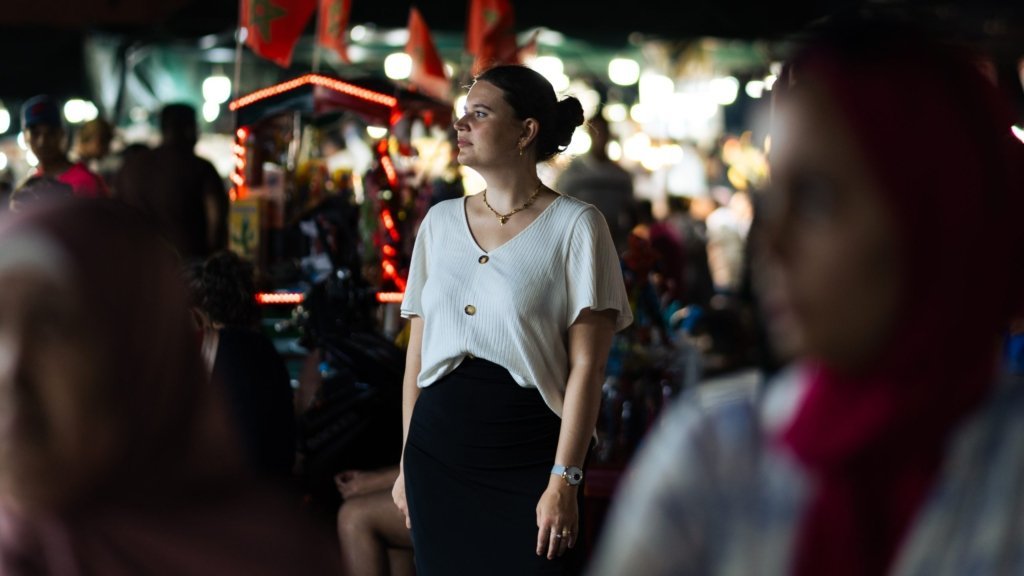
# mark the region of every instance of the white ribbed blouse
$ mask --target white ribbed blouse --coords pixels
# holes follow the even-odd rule
[[[466,217],[465,198],[444,201],[434,206],[423,220],[416,239],[401,312],[403,317],[420,316],[424,325],[418,386],[427,387],[455,369],[468,355],[486,359],[507,369],[520,386],[538,388],[546,404],[561,417],[569,369],[568,352],[568,329],[584,309],[617,311],[616,332],[633,321],[620,265],[607,224],[596,207],[565,195],[555,199],[535,220],[506,243],[488,252],[481,249],[472,235]]]

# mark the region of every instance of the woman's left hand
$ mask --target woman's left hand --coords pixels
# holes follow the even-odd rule
[[[579,532],[578,519],[579,515],[577,499],[578,487],[568,486],[560,477],[552,476],[550,481],[537,506],[537,518],[538,532],[536,552],[538,556],[546,555],[549,560],[561,556],[568,550],[575,546]]]

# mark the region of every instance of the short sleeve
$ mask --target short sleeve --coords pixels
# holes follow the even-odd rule
[[[583,310],[589,308],[595,311],[614,310],[618,312],[615,322],[615,331],[621,330],[630,324],[633,318],[625,287],[620,262],[608,226],[600,212],[592,206],[587,206],[571,227],[566,267],[567,301],[567,312],[566,327],[571,326]]]
[[[407,279],[406,287],[400,311],[402,318],[423,317],[422,300],[422,292],[428,275],[428,260],[430,229],[429,223],[430,219],[429,211],[420,225],[415,241]]]

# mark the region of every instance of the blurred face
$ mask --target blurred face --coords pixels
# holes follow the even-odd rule
[[[478,169],[505,164],[512,157],[518,157],[520,145],[524,135],[524,121],[518,119],[512,107],[505,101],[501,89],[486,81],[477,81],[467,95],[465,114],[454,125],[457,131],[458,159],[461,164]]]
[[[33,153],[43,165],[61,160],[64,156],[64,146],[65,132],[61,127],[41,124],[26,129],[26,140]]]
[[[815,358],[837,368],[855,370],[873,360],[891,333],[898,306],[901,282],[895,228],[883,202],[881,188],[875,180],[850,131],[822,88],[813,84],[803,84],[779,107],[771,157],[772,184],[768,195],[758,271],[761,294],[775,344],[780,354]]]
[[[99,135],[95,135],[87,139],[82,140],[78,148],[78,154],[84,159],[100,159],[109,154],[110,148],[110,140],[104,138]]]
[[[97,389],[97,370],[84,312],[69,288],[38,268],[21,265],[0,272],[0,353],[0,495],[25,505],[46,506],[71,496],[80,485],[88,480],[103,459],[104,447],[109,445],[109,434],[104,433],[102,403],[94,396]]]
[[[604,155],[610,139],[610,135],[609,128],[606,122],[603,118],[598,117],[591,120],[588,129],[592,139],[591,148],[596,154]]]

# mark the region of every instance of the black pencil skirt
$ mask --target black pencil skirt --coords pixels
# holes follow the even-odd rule
[[[569,575],[579,573],[583,557],[582,542],[562,557],[551,560],[536,555],[537,528],[536,507],[548,484],[558,442],[561,419],[546,406],[538,390],[519,387],[505,368],[483,359],[466,359],[455,371],[421,391],[412,416],[404,456],[404,477],[411,522],[417,576],[456,576],[482,574],[497,576]],[[582,527],[582,485],[579,494]]]

